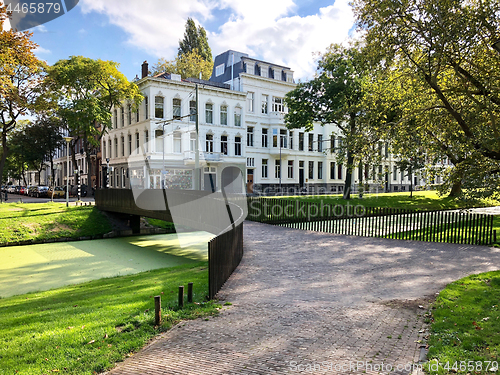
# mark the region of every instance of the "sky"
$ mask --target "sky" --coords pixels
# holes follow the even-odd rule
[[[229,49],[247,53],[250,57],[289,67],[293,70],[295,79],[304,81],[314,77],[318,53],[323,53],[331,43],[344,43],[354,32],[354,16],[347,0],[147,0],[80,0],[77,6],[64,15],[42,25],[30,29],[33,34],[32,40],[39,45],[35,55],[51,64],[74,55],[118,62],[120,71],[130,80],[140,74],[142,62],[146,60],[152,65],[161,57],[170,60],[176,57],[179,41],[183,37],[187,18],[191,17],[206,30],[213,57]]]

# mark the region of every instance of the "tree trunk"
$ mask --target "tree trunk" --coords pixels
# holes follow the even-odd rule
[[[7,145],[7,138],[5,133],[3,131],[2,134],[2,154],[0,160],[0,182],[4,181],[3,180],[3,173],[6,162],[7,154],[8,156],[9,149]]]
[[[354,158],[350,150],[347,150],[347,158],[346,173],[346,177],[344,186],[343,199],[349,200],[351,198],[350,196],[351,192],[352,178],[353,164]]]
[[[449,196],[450,197],[457,197],[461,194],[462,188],[462,182],[463,181],[459,180],[453,183]]]

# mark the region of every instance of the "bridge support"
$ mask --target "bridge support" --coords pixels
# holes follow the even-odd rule
[[[140,216],[138,215],[131,215],[130,218],[130,225],[133,234],[140,234]]]

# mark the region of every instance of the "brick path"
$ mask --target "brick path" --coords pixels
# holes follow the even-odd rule
[[[441,244],[343,236],[310,232],[245,222],[245,254],[241,264],[218,295],[234,304],[215,318],[184,322],[159,337],[143,350],[117,366],[109,375],[132,374],[284,374],[300,373],[332,374],[353,372],[358,360],[360,367],[356,373],[384,373],[407,374],[412,372],[404,369],[398,371],[397,366],[418,362],[420,350],[418,341],[426,335],[423,311],[418,305],[428,306],[428,299],[450,282],[466,275],[500,268],[500,249],[475,246]],[[361,366],[385,366],[383,371],[370,370]],[[394,370],[386,371],[389,364]]]

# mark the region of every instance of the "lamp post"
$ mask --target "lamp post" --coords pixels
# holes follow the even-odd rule
[[[66,202],[67,208],[69,205],[69,149],[70,151],[69,145],[72,139],[72,137],[64,137],[65,140],[67,144],[67,175],[66,194]]]

